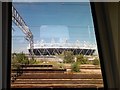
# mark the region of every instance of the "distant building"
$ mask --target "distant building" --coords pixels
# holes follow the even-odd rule
[[[75,54],[74,55],[78,54],[89,55],[93,55],[93,54],[96,50],[96,45],[91,45],[93,46],[89,45],[84,44],[86,43],[80,44],[80,42],[78,40],[74,43],[69,43],[65,41],[66,42],[59,43],[55,43],[54,39],[53,41],[52,39],[51,43],[48,43],[42,42],[43,40],[40,42],[42,43],[38,43],[34,44],[34,51],[33,49],[34,54],[39,56],[40,54],[40,56],[45,55],[54,55],[58,54],[58,55],[62,53],[64,51],[71,51]],[[28,49],[29,53],[31,53],[30,46],[26,49]],[[54,44],[53,42],[54,40]]]

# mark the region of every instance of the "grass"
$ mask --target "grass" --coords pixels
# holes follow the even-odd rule
[[[53,69],[64,69],[71,68],[71,63],[62,63],[55,61],[48,61],[48,59],[40,59],[42,60],[38,59],[40,60],[36,60],[35,64],[44,65],[53,65]],[[92,62],[87,63],[89,64],[83,64],[79,67],[81,68],[82,65],[85,65],[87,68],[87,65],[93,65]],[[99,65],[95,65],[96,68],[100,66]],[[84,73],[82,72],[76,72],[77,73]],[[71,72],[72,74],[72,71]],[[75,73],[75,72],[74,72],[74,73]]]
[[[54,70],[55,69],[60,68],[64,68],[64,64],[62,63],[60,63],[56,61],[51,61],[43,60],[39,60],[38,62],[38,59],[35,63],[35,64],[44,65],[53,65]]]

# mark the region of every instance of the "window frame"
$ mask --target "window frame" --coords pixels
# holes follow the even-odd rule
[[[119,6],[118,2],[91,2],[91,7],[93,18],[94,25],[95,29],[95,33],[97,41],[98,50],[101,64],[102,76],[103,74],[104,87],[106,90],[113,89],[119,89],[119,83],[120,79],[119,70],[118,66],[119,67],[117,63],[120,62],[120,61],[117,60],[118,53],[117,55],[116,51],[119,48],[114,45],[119,43],[117,43],[118,41],[117,37],[115,37],[115,34],[118,34],[113,32],[115,31],[118,32],[118,28],[113,28],[114,26],[116,27],[118,26],[112,23],[119,23],[117,22],[118,18],[117,16],[118,14],[117,10],[118,8],[118,4]],[[114,13],[115,17],[110,18]],[[113,42],[117,41],[116,42],[116,43]]]
[[[93,15],[93,19],[95,30],[96,39],[98,47],[98,51],[100,59],[102,75],[103,75],[104,88],[107,90],[110,86],[111,85],[112,85],[111,88],[116,88],[120,85],[117,84],[117,77],[119,80],[119,72],[118,67],[116,71],[115,69],[116,65],[116,61],[114,62],[112,62],[113,57],[114,58],[116,59],[114,55],[110,55],[112,54],[116,51],[113,50],[112,52],[108,52],[112,50],[108,50],[104,48],[105,50],[103,50],[104,45],[105,46],[108,46],[110,48],[113,46],[115,46],[111,43],[115,40],[113,38],[112,41],[104,42],[104,40],[102,40],[101,39],[102,36],[104,35],[104,36],[103,39],[110,39],[111,36],[109,32],[105,31],[109,29],[106,25],[110,25],[109,22],[109,18],[105,19],[102,17],[106,17],[107,13],[106,15],[107,8],[106,10],[105,5],[107,3],[100,3],[90,2],[92,14]],[[12,29],[11,31],[12,23],[12,2],[2,2],[2,56],[1,54],[2,58],[2,89],[10,88],[11,82],[10,84],[10,79],[11,73],[10,75],[11,69],[11,39],[11,35]],[[99,29],[104,29],[103,34],[103,35],[100,35],[101,30]],[[105,60],[107,58],[111,58],[108,63],[108,65],[106,61]],[[114,73],[109,73],[109,71],[114,72],[116,73],[112,74]],[[104,22],[104,24],[100,24],[100,22]],[[107,56],[105,59],[105,55],[107,55]],[[106,52],[106,54],[103,52],[104,51]],[[113,45],[108,45],[111,44]],[[99,20],[98,18],[99,16]],[[99,23],[100,25],[98,25]],[[101,15],[98,15],[99,14]],[[101,25],[101,28],[100,27]]]

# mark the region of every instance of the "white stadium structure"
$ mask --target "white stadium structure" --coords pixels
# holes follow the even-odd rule
[[[33,48],[34,55],[38,56],[47,55],[54,55],[58,54],[58,55],[62,53],[64,51],[72,51],[74,55],[78,54],[89,55],[93,55],[97,50],[97,45],[95,44],[88,44],[84,41],[85,42],[81,43],[77,40],[75,43],[68,43],[67,41],[60,43],[55,43],[52,39],[51,43],[45,43],[42,39],[41,42],[39,42],[35,44],[34,45],[34,50]],[[30,44],[27,48],[29,52],[30,53],[31,53]]]

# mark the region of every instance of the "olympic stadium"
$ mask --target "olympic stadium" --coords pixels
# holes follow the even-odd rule
[[[85,44],[85,42],[81,44],[80,44],[78,40],[74,43],[70,43],[66,42],[62,43],[44,43],[42,42],[34,44],[34,48],[33,51],[34,55],[38,56],[47,55],[56,55],[57,54],[58,55],[65,51],[72,51],[74,55],[80,54],[87,55],[93,55],[95,52],[97,48],[98,47],[94,44],[95,45],[92,45],[88,44],[90,45]],[[29,52],[30,54],[31,52],[30,46],[29,45],[27,48]]]

